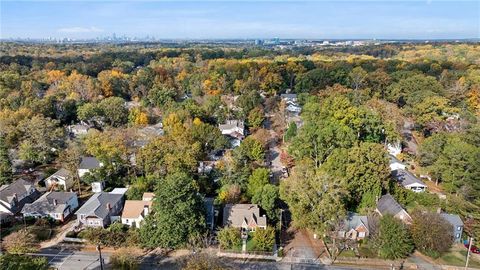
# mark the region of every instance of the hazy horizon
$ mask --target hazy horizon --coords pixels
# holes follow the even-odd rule
[[[83,39],[110,36],[114,33],[118,36],[141,37],[150,36],[160,39],[247,39],[279,37],[285,39],[471,39],[480,37],[480,1],[387,1],[262,1],[258,2],[242,1],[226,1],[222,2],[204,1],[185,2],[153,1],[105,1],[99,2],[85,1],[1,1],[1,17],[0,38],[66,38]]]

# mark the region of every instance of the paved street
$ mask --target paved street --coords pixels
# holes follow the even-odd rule
[[[72,270],[95,269],[101,269],[97,252],[91,252],[79,251],[64,247],[59,249],[53,248],[42,249],[39,253],[31,255],[46,257],[52,267],[61,270]],[[314,269],[337,270],[348,270],[369,269],[367,268],[361,268],[337,266],[328,266],[319,264],[299,263],[291,263],[267,261],[237,260],[239,259],[220,258],[222,261],[233,269],[252,270],[302,270]],[[178,262],[178,258],[162,257],[147,257],[142,258],[140,269],[150,270],[151,269],[176,270],[180,269]],[[105,263],[105,269],[113,269],[109,264],[109,253],[101,253]]]
[[[95,269],[100,269],[99,257],[97,252],[86,252],[78,251],[62,247],[59,249],[55,248],[51,248],[43,249],[38,253],[33,255],[39,256],[46,257],[50,265],[55,268],[59,269],[72,270]],[[105,253],[101,253],[105,264],[109,264],[109,254]]]

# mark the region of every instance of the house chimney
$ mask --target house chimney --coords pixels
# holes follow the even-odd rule
[[[440,214],[441,214],[442,210],[439,206],[437,209],[437,213]]]
[[[106,204],[106,208],[109,212],[111,209],[111,204],[109,203]]]
[[[57,199],[53,199],[53,205],[56,206],[57,204]]]
[[[145,216],[147,216],[149,212],[149,206],[148,205],[144,205],[143,214]]]
[[[18,201],[18,197],[17,193],[14,193],[13,196],[14,201]]]

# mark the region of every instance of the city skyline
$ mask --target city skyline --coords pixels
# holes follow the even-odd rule
[[[53,2],[31,1],[2,1],[1,6],[1,24],[0,35],[1,39],[16,38],[57,38],[88,39],[110,36],[115,32],[118,36],[141,37],[149,36],[158,39],[252,39],[259,38],[266,39],[276,37],[287,39],[453,39],[479,38],[480,34],[479,3],[475,1],[400,1],[388,2],[366,1],[306,1],[288,2],[284,1],[238,2],[231,1],[225,2],[198,1],[192,2],[168,2],[158,1],[142,2],[124,1],[120,2],[106,1],[102,2],[58,1]]]

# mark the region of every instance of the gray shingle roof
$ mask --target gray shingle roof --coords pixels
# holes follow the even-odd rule
[[[460,216],[454,214],[442,213],[441,212],[441,216],[447,221],[455,228],[459,226],[463,226],[464,224],[460,217]]]
[[[382,215],[389,214],[393,215],[394,216],[404,210],[400,205],[390,194],[385,194],[387,195],[384,195],[378,200],[377,205],[377,209]]]
[[[248,224],[251,221],[252,217],[258,226],[266,226],[267,224],[265,216],[260,216],[260,210],[257,204],[228,204],[224,206],[223,217],[223,226],[241,227],[244,222]]]
[[[100,161],[94,157],[82,157],[81,162],[79,166],[79,169],[95,169],[100,167]]]
[[[35,189],[33,193],[25,197],[19,201],[11,209],[10,207],[14,198],[14,194],[16,194],[17,198],[22,196],[29,191],[29,190],[33,185],[33,183],[27,181],[22,179],[20,179],[8,185],[4,185],[0,187],[0,200],[6,202],[10,205],[5,205],[1,202],[0,202],[5,208],[10,209],[11,213],[17,214],[23,208],[26,203],[30,203],[36,200],[41,194]]]
[[[112,207],[124,198],[122,194],[115,194],[103,192],[99,192],[94,194],[75,214],[82,214],[88,216],[95,216],[103,219],[107,217],[109,213],[107,209],[107,205],[109,202]],[[115,215],[120,213],[111,213]],[[122,211],[119,208],[118,212]]]
[[[70,192],[47,192],[37,200],[30,204],[26,204],[23,209],[21,213],[36,213],[42,215],[46,215],[50,213],[63,213],[68,206],[67,203],[71,198],[76,196],[76,193]],[[54,200],[56,200],[56,204],[55,206]]]
[[[405,187],[413,184],[417,184],[421,185],[426,186],[421,180],[416,177],[411,173],[405,170],[402,169],[392,170],[392,175],[401,185]]]
[[[392,155],[387,155],[389,156],[389,160],[390,164],[397,163],[403,164],[404,166],[403,162],[402,162],[394,156]]]
[[[366,216],[361,216],[355,213],[349,213],[346,219],[345,218],[344,229],[346,231],[350,231],[348,230],[354,229],[361,225],[364,225],[367,229],[368,231],[368,217]]]
[[[52,176],[56,176],[66,178],[71,176],[71,175],[70,171],[67,170],[63,168],[62,168],[53,174],[52,175]]]

